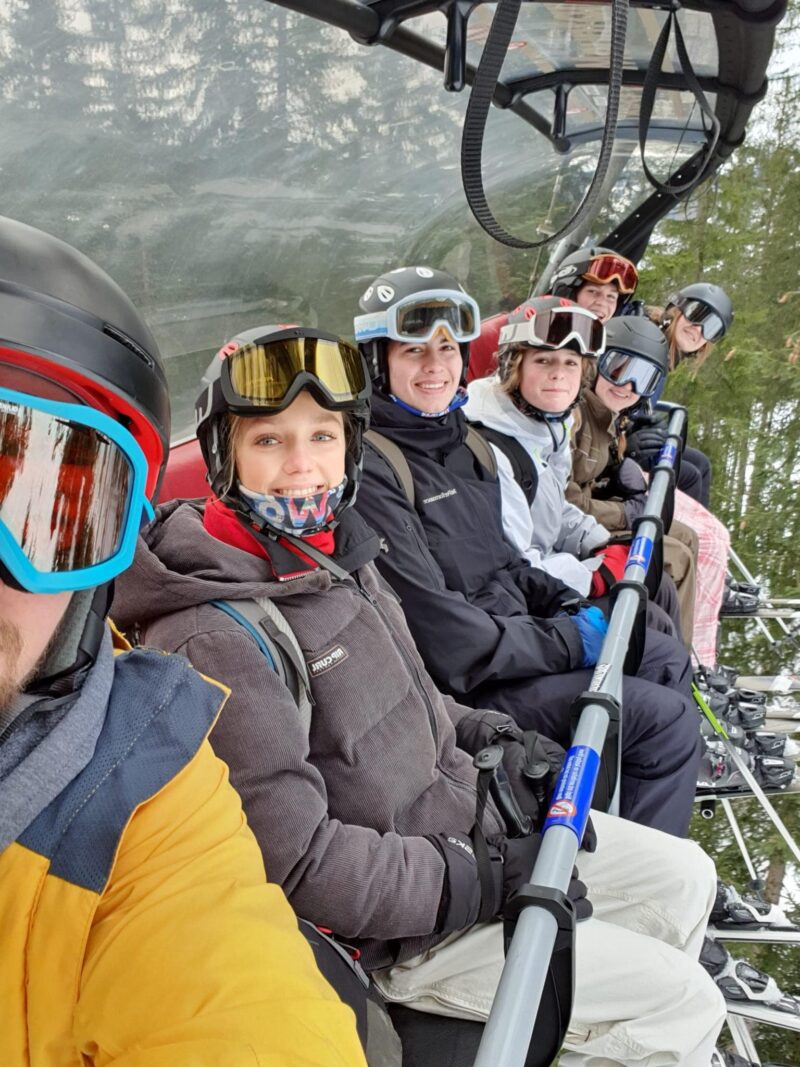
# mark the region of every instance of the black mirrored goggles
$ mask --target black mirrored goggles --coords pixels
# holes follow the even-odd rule
[[[499,341],[501,345],[524,345],[554,350],[571,347],[584,356],[598,356],[603,352],[605,345],[605,330],[599,319],[588,310],[575,306],[535,312],[530,308],[531,316],[521,323],[509,323],[500,330]]]
[[[708,304],[696,299],[687,299],[678,301],[675,305],[688,321],[694,325],[700,325],[703,337],[706,342],[715,342],[721,339],[726,331],[725,325],[722,319]]]
[[[295,330],[287,330],[285,334],[273,335],[264,342],[244,345],[226,357],[222,371],[222,393],[228,409],[237,414],[280,412],[290,405],[302,389],[309,388],[330,410],[347,410],[366,402],[371,390],[363,359],[356,347],[332,335],[299,333]]]
[[[655,392],[663,376],[662,370],[650,361],[623,351],[609,349],[599,359],[598,370],[602,377],[615,385],[620,386],[630,383],[634,393],[644,397],[649,397]]]

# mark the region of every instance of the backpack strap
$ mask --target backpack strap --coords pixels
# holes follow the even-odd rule
[[[532,458],[522,444],[514,438],[494,429],[490,428],[476,421],[473,425],[480,431],[474,435],[484,438],[502,452],[509,461],[515,480],[522,490],[529,506],[534,502],[538,485],[538,471]]]
[[[468,425],[464,443],[470,450],[478,461],[491,476],[493,480],[497,479],[498,471],[496,457],[485,437],[471,424]]]
[[[209,602],[232,618],[249,633],[268,662],[270,667],[290,691],[297,705],[306,734],[310,732],[311,712],[313,701],[306,662],[296,638],[284,615],[270,598],[263,597],[258,599],[226,600],[214,600]]]
[[[412,507],[415,507],[415,487],[412,473],[409,465],[401,449],[394,442],[372,429],[365,431],[364,437],[371,446],[385,461],[392,470],[398,483]]]

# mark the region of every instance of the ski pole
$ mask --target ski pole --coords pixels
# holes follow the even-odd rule
[[[723,810],[728,821],[741,855],[749,873],[751,888],[759,893],[764,888],[764,884],[758,875],[746,845],[745,840],[729,799],[721,797]]]
[[[641,617],[644,583],[673,466],[678,452],[685,411],[676,409],[670,420],[668,437],[653,471],[644,514],[638,522],[618,594],[615,598],[608,628],[588,691],[577,698],[580,715],[572,743],[565,758],[542,831],[542,842],[529,882],[511,899],[506,909],[506,920],[515,923],[495,997],[482,1037],[474,1067],[524,1067],[542,995],[559,933],[562,951],[574,952],[574,912],[566,895],[579,847],[583,837],[600,768],[601,754],[612,715],[618,722],[624,663],[637,618]],[[562,1042],[572,1008],[571,965],[570,960],[567,996],[560,990]],[[617,794],[620,776],[616,775]]]

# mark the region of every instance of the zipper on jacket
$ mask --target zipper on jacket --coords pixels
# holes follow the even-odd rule
[[[435,743],[438,764],[439,736],[434,709],[425,687],[417,665],[400,641],[396,639],[395,645],[399,649],[402,659],[410,669],[425,703],[432,733]],[[391,635],[392,629],[378,601],[362,584],[360,577],[357,573],[352,575],[360,595],[370,603],[386,626]]]

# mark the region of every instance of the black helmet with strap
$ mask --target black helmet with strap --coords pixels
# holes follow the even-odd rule
[[[71,591],[71,603],[28,690],[49,698],[75,691],[96,656],[110,600],[113,579],[132,562],[139,527],[157,493],[169,451],[170,411],[167,382],[157,344],[140,313],[119,286],[88,257],[52,235],[8,218],[0,218],[0,518],[5,536],[0,549],[0,578],[7,584],[34,594]]]
[[[549,289],[553,295],[574,299],[577,289],[586,282],[594,282],[600,284],[614,282],[620,293],[620,303],[624,304],[633,297],[638,283],[638,271],[632,262],[610,249],[600,246],[588,245],[564,257],[554,272]]]
[[[308,327],[283,324],[262,326],[243,331],[224,344],[212,361],[202,379],[202,389],[195,403],[197,435],[213,492],[249,522],[263,522],[264,515],[254,515],[252,505],[237,481],[230,451],[229,416],[257,417],[277,414],[288,407],[305,388],[323,408],[348,414],[353,432],[348,436],[345,461],[346,487],[334,510],[334,518],[354,502],[363,467],[363,436],[369,422],[370,383],[363,357],[353,345],[333,334]],[[278,528],[275,532],[284,536],[286,531]]]
[[[463,361],[462,385],[466,385],[466,376],[469,357],[469,343],[480,335],[480,313],[476,302],[453,276],[446,272],[422,266],[402,267],[382,274],[370,284],[359,299],[360,314],[354,318],[354,330],[356,341],[366,361],[375,388],[384,395],[389,393],[388,367],[386,361],[388,340],[425,343],[441,328],[445,328],[459,345]]]
[[[639,398],[629,411],[638,408],[641,398],[652,396],[668,373],[669,357],[669,346],[661,329],[648,318],[641,316],[623,316],[612,318],[606,326],[606,350],[598,361],[598,374],[614,385],[621,386],[630,383],[633,391]]]

